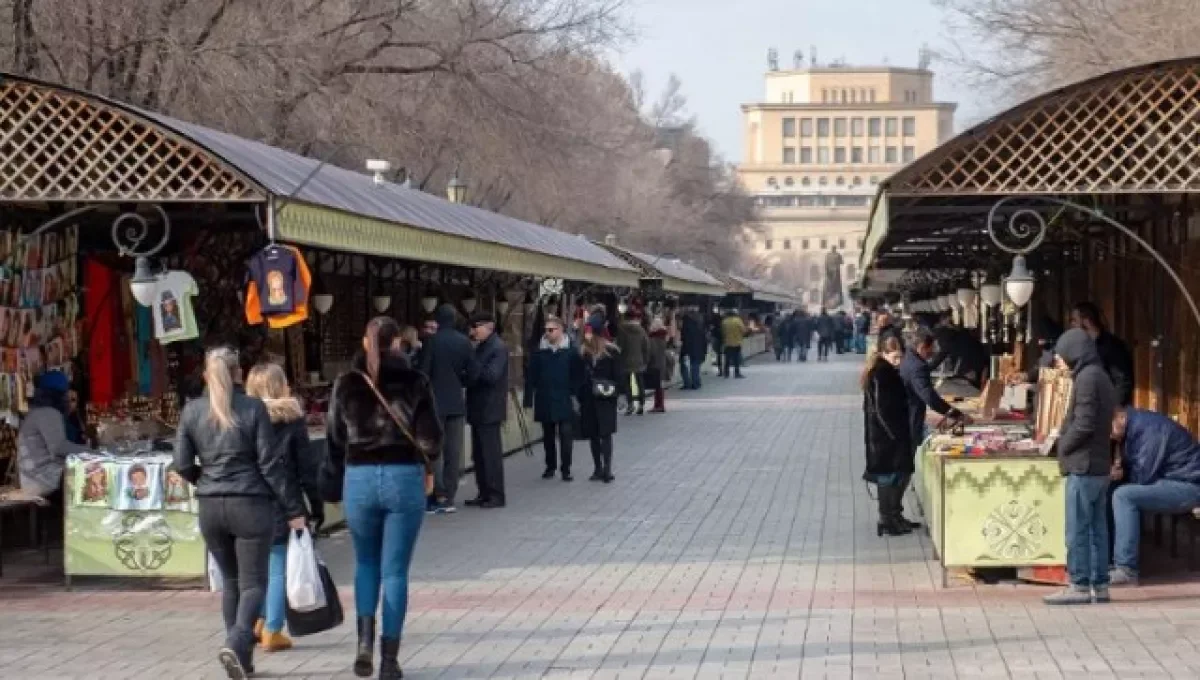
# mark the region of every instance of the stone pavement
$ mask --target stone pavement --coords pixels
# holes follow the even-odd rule
[[[1113,606],[1049,609],[1040,604],[1043,587],[955,585],[944,591],[926,536],[877,539],[872,504],[859,477],[862,466],[860,399],[854,392],[860,358],[849,357],[826,364],[753,363],[744,381],[709,379],[703,393],[670,393],[667,415],[625,419],[616,445],[614,485],[586,482],[591,466],[586,447],[578,452],[575,483],[540,480],[541,459],[516,456],[508,460],[509,508],[498,511],[467,511],[426,520],[413,570],[410,609],[401,655],[409,678],[1169,678],[1199,678],[1200,588],[1189,582],[1119,592]],[[196,591],[140,592],[0,586],[0,678],[218,678],[213,653],[220,640],[217,596]],[[335,632],[299,640],[296,650],[255,659],[262,678],[347,678],[354,634],[351,621]],[[345,536],[323,541],[323,550],[342,586],[348,616],[353,616],[352,554]],[[474,495],[468,481],[461,497]]]

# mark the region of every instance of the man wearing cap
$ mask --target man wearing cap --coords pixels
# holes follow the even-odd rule
[[[472,456],[478,493],[477,498],[466,501],[466,505],[488,509],[505,507],[506,501],[504,486],[503,453],[501,428],[506,418],[508,387],[508,348],[495,332],[495,319],[488,313],[479,313],[471,318],[471,338],[476,343],[475,356],[477,370],[467,386],[467,420],[472,430]]]

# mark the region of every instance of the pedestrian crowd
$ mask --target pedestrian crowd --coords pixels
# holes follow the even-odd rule
[[[796,310],[777,319],[769,317],[767,324],[770,328],[773,348],[777,362],[791,362],[794,357],[801,362],[806,362],[815,337],[817,349],[817,362],[827,362],[832,351],[839,355],[849,353],[865,354],[867,350],[867,339],[870,323],[869,313],[863,309],[852,315],[841,309],[831,314],[823,308],[814,316],[803,310]]]
[[[1200,505],[1200,444],[1185,428],[1164,414],[1133,408],[1133,360],[1128,347],[1106,327],[1096,305],[1085,302],[1073,307],[1067,332],[1047,318],[1035,325],[1042,356],[1035,356],[1030,367],[1007,378],[1010,383],[1037,383],[1037,371],[1052,367],[1070,372],[1073,384],[1064,419],[1052,443],[1064,481],[1068,588],[1045,598],[1047,604],[1080,604],[1109,602],[1109,587],[1138,584],[1141,513],[1189,514]],[[886,311],[876,315],[872,330],[875,338],[861,377],[866,457],[864,480],[876,486],[878,503],[877,535],[900,536],[921,527],[903,516],[902,499],[914,471],[915,455],[926,436],[926,414],[929,408],[951,422],[969,422],[969,418],[950,405],[935,389],[933,372],[940,367],[945,375],[980,387],[987,378],[989,353],[972,331],[956,327],[949,318],[912,320],[906,333]]]

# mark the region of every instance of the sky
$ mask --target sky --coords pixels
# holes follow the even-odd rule
[[[807,60],[814,45],[821,64],[842,58],[850,65],[883,65],[915,67],[923,43],[935,49],[949,46],[941,11],[929,0],[630,0],[637,35],[616,57],[616,62],[626,74],[639,69],[645,76],[649,98],[653,100],[673,72],[681,79],[689,113],[696,119],[700,132],[714,142],[717,151],[729,161],[737,162],[741,155],[741,103],[763,101],[768,48],[777,48],[781,69],[790,66],[794,50],[802,50]],[[971,91],[934,61],[936,100],[959,102],[955,128],[960,130],[989,113],[983,102],[973,101]]]

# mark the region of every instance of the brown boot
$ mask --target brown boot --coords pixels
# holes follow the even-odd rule
[[[272,652],[285,651],[293,647],[293,642],[287,635],[282,632],[272,632],[264,630],[261,639],[261,643],[262,649],[266,652]]]

